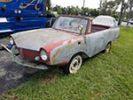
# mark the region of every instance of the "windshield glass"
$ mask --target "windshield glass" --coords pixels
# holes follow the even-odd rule
[[[67,17],[59,17],[53,26],[53,28],[62,30],[72,32],[79,34],[81,33],[80,27],[81,28],[82,26],[82,33],[85,33],[87,25],[87,20],[82,18]]]

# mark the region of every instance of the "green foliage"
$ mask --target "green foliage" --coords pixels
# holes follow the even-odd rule
[[[133,0],[128,0],[127,4],[129,8],[128,16],[126,17],[130,18],[128,19],[133,18]]]
[[[78,6],[76,7],[72,6],[64,7],[59,6],[55,6],[53,9],[53,11],[57,11],[58,14],[63,14],[74,15],[78,15],[91,16],[95,17],[99,15],[99,11],[96,9],[90,9],[86,7],[84,8],[79,8]]]
[[[120,4],[120,1],[122,0],[112,0],[114,1],[106,0],[101,0],[101,4],[99,10],[100,8],[100,14],[105,15],[110,15],[110,16],[114,13],[115,13],[118,8]]]
[[[49,0],[47,0],[46,5],[49,11],[51,8],[51,1]]]
[[[48,71],[42,71],[37,73],[32,77],[25,83],[17,88],[12,90],[7,93],[2,95],[0,98],[0,100],[132,100],[133,98],[133,28],[127,28],[123,27],[122,29],[121,27],[121,35],[118,41],[114,42],[113,45],[111,52],[107,54],[106,53],[102,53],[94,57],[87,60],[81,69],[77,74],[73,75],[65,76],[56,69],[52,69]]]
[[[119,25],[123,19],[126,19],[127,20],[133,17],[133,9],[132,11],[133,7],[133,0],[100,0],[100,9],[99,7],[100,14],[104,15],[108,15],[112,16],[116,18],[119,18]],[[120,6],[121,8],[119,14],[118,11],[117,11]]]

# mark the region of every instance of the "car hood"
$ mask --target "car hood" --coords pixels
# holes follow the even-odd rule
[[[40,29],[28,31],[22,32],[17,33],[12,35],[13,39],[14,39],[15,43],[16,44],[18,48],[22,48],[32,50],[39,51],[40,49],[41,48],[49,44],[52,44],[56,42],[56,43],[62,41],[64,41],[74,38],[75,35],[71,34],[68,33],[63,31],[57,30],[50,28],[48,29]]]

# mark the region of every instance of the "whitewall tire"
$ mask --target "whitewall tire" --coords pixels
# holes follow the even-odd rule
[[[77,55],[73,57],[67,67],[65,65],[64,72],[67,74],[73,74],[77,73],[80,68],[81,68],[83,61],[82,56],[78,55]]]

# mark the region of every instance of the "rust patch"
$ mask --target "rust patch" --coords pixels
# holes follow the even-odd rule
[[[57,50],[57,51],[53,56],[51,60],[52,63],[55,63],[57,58],[61,53],[62,49],[61,49]]]

